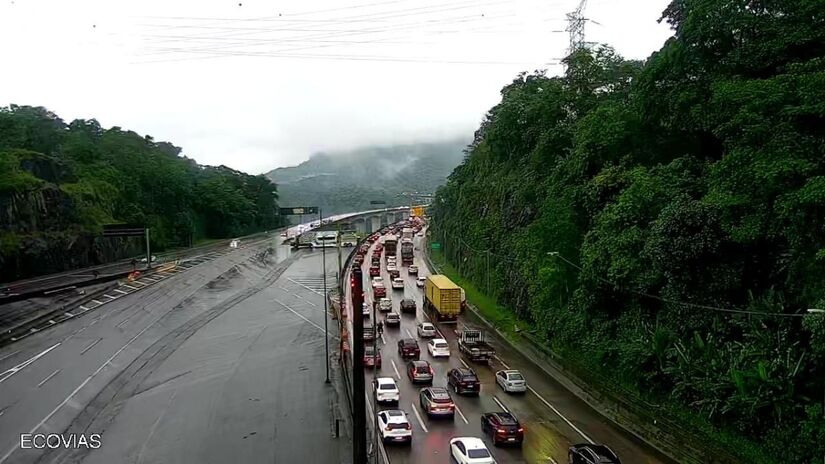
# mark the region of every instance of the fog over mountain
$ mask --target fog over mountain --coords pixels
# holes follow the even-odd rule
[[[306,161],[296,166],[275,169],[266,175],[278,185],[281,206],[321,206],[325,215],[377,208],[370,201],[385,201],[389,207],[409,204],[409,198],[405,193],[433,193],[464,157],[463,151],[470,140],[457,139],[449,141],[386,146],[371,146],[348,151],[315,153]]]

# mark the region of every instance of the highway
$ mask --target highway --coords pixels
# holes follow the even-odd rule
[[[272,242],[233,251],[120,297],[80,317],[76,317],[0,349],[0,463],[117,462],[142,463],[169,462],[198,463],[349,462],[352,454],[348,440],[333,437],[334,418],[342,417],[334,384],[324,383],[324,317],[320,251],[294,251]],[[43,450],[21,449],[20,433],[101,434],[99,449]],[[337,260],[327,259],[329,284],[333,284]],[[265,261],[257,258],[262,248],[272,245],[274,251]],[[311,441],[314,447],[295,445]]]
[[[423,290],[415,285],[416,277],[408,275],[406,265],[400,268],[405,284],[404,290],[392,290],[383,257],[381,273],[388,286],[387,293],[392,299],[394,310],[399,312],[399,302],[404,296],[416,299],[418,308],[417,315],[403,314],[400,328],[385,328],[381,341],[382,368],[377,372],[368,367],[363,375],[372,400],[371,382],[374,375],[395,377],[402,397],[398,407],[406,411],[413,428],[412,446],[389,444],[384,447],[390,463],[449,463],[449,439],[458,436],[483,437],[498,463],[568,463],[567,450],[571,444],[591,442],[607,444],[627,463],[649,464],[671,462],[654,450],[640,444],[629,435],[612,424],[518,353],[511,349],[491,333],[486,333],[487,339],[496,349],[498,357],[487,366],[472,363],[459,355],[454,329],[463,327],[482,328],[478,321],[472,321],[468,315],[462,315],[458,324],[441,324],[436,326],[450,344],[451,358],[434,360],[426,351],[426,340],[419,340],[421,359],[431,363],[435,372],[433,386],[446,386],[446,373],[453,367],[468,366],[474,369],[482,383],[480,396],[459,396],[450,391],[457,406],[454,420],[427,419],[418,403],[418,386],[413,386],[405,373],[405,364],[397,352],[397,340],[407,337],[417,338],[416,324],[429,319],[422,309]],[[514,414],[525,428],[525,439],[522,448],[494,448],[489,438],[482,435],[480,425],[481,413],[493,411],[508,411]],[[525,394],[506,394],[494,382],[494,371],[509,368],[520,370],[526,377],[530,390]],[[415,263],[423,276],[429,273],[420,248],[424,239],[415,236]],[[368,273],[372,246],[363,266],[365,298],[371,306],[373,299]],[[396,409],[392,406],[381,405],[378,409]]]

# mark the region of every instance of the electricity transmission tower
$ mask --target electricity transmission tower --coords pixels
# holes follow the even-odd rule
[[[569,46],[568,55],[582,48],[586,45],[584,28],[585,24],[588,19],[583,16],[583,12],[586,6],[587,0],[581,0],[575,10],[566,14],[568,25],[566,29],[569,35]]]

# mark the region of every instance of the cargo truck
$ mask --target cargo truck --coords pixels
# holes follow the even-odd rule
[[[413,264],[414,258],[414,247],[413,243],[411,239],[403,239],[401,245],[401,259],[402,265],[409,265]]]
[[[402,233],[401,237],[403,242],[403,239],[412,239],[413,235],[413,229],[409,227],[405,227],[402,229]]]
[[[466,329],[459,333],[459,339],[458,344],[460,352],[464,354],[475,362],[488,362],[491,358],[495,356],[495,351],[493,347],[485,342],[482,330]]]
[[[396,256],[396,252],[398,240],[395,235],[386,235],[383,241],[385,256]]]
[[[461,310],[461,288],[454,283],[447,277],[443,275],[429,275],[425,282],[424,305],[425,310],[430,311],[436,317],[438,321],[447,322],[455,322]]]

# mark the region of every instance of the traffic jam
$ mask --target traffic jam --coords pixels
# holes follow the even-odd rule
[[[522,404],[528,401],[528,380],[519,370],[509,368],[485,339],[484,331],[464,325],[458,318],[466,309],[465,291],[446,276],[429,274],[420,249],[424,244],[425,226],[422,220],[414,218],[384,228],[370,236],[353,257],[352,268],[361,267],[364,287],[364,302],[360,312],[363,322],[365,384],[371,401],[367,420],[372,423],[376,441],[382,441],[382,452],[391,463],[421,462],[496,463],[539,462],[557,463],[621,463],[610,447],[591,443],[574,444],[559,438],[559,433],[533,411],[526,411],[533,429],[528,430],[520,419]],[[563,451],[557,443],[565,443]]]

